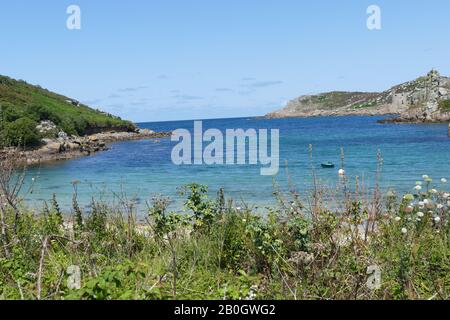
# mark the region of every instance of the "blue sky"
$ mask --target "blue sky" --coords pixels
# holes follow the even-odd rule
[[[450,4],[449,0],[413,1],[318,0],[312,1],[288,0],[141,0],[118,1],[103,0],[41,1],[17,0],[0,3],[0,74],[22,79],[77,99],[110,112],[135,121],[150,121],[250,116],[261,115],[283,106],[288,100],[303,94],[335,90],[356,90],[373,91],[386,89],[392,85],[415,78],[433,67],[450,76],[450,20],[448,16]],[[82,30],[69,31],[66,27],[66,8],[72,4],[79,5],[82,13]],[[382,14],[382,30],[370,31],[366,28],[366,8],[372,4],[380,6]]]

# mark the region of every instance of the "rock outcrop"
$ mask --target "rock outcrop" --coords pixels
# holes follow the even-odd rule
[[[41,121],[36,127],[37,132],[42,136],[47,136],[56,135],[58,131],[58,130],[57,126],[51,121],[49,120],[43,120],[45,121]]]
[[[269,114],[265,117],[272,118],[326,116],[355,115],[397,115],[398,117],[386,121],[405,122],[445,122],[450,121],[450,78],[441,76],[437,71],[432,70],[427,75],[406,83],[395,86],[388,90],[380,93],[350,92],[334,92],[303,96],[289,102],[285,108]]]
[[[138,129],[134,132],[105,132],[83,137],[69,136],[62,132],[59,133],[58,138],[47,139],[43,139],[41,146],[32,150],[25,150],[19,153],[25,163],[32,165],[55,161],[66,160],[82,156],[87,156],[100,151],[104,151],[108,150],[108,143],[133,140],[146,139],[155,139],[168,137],[172,134],[169,132],[156,132],[146,129]],[[12,151],[8,149],[3,149],[0,153]]]

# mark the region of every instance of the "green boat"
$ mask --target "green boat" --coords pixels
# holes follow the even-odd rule
[[[321,164],[322,168],[333,168],[336,166],[332,163],[330,162],[326,162]]]

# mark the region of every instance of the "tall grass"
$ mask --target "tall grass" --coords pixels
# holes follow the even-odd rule
[[[413,193],[398,197],[392,190],[383,195],[377,186],[370,193],[362,188],[364,184],[357,177],[354,184],[343,176],[337,190],[332,192],[315,181],[312,195],[299,194],[291,181],[288,193],[276,187],[274,193],[279,204],[268,209],[267,215],[261,216],[245,204],[240,207],[221,190],[212,199],[208,194],[208,187],[195,184],[187,185],[180,191],[186,201],[182,212],[169,211],[170,198],[159,197],[149,200],[145,223],[137,223],[135,202],[122,194],[113,205],[93,199],[88,213],[78,203],[76,185],[74,185],[73,207],[68,218],[64,219],[56,197],[41,209],[30,210],[20,200],[19,196],[3,186],[15,184],[11,176],[0,183],[0,231],[0,298],[5,299],[448,299],[450,287],[449,240],[449,193],[433,188],[436,184],[427,176],[416,185]],[[2,177],[11,164],[4,158],[0,166]]]

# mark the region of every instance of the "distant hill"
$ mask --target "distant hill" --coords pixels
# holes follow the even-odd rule
[[[54,135],[63,134],[80,136],[107,131],[132,131],[136,128],[133,123],[94,109],[82,104],[75,100],[49,91],[38,86],[31,85],[21,80],[17,80],[4,76],[0,76],[0,129],[1,139],[0,144],[24,144],[29,145],[38,144],[43,135]],[[44,126],[48,127],[53,130],[47,130]],[[40,132],[38,129],[44,127]]]
[[[321,116],[356,115],[380,115],[395,114],[400,116],[399,121],[416,122],[439,122],[450,121],[450,78],[441,76],[437,71],[431,70],[427,75],[406,83],[395,86],[388,90],[380,93],[376,92],[332,92],[313,95],[302,96],[291,101],[282,109],[268,114],[266,117],[271,118],[300,117]]]

